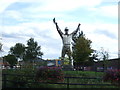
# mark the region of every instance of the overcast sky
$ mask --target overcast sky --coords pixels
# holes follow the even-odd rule
[[[92,48],[99,51],[102,46],[107,52],[108,50],[110,57],[108,58],[117,58],[118,56],[118,0],[0,0],[0,35],[2,38],[3,48],[4,52],[1,54],[3,55],[7,54],[11,46],[13,46],[17,43],[22,43],[26,45],[27,40],[31,38],[32,37],[41,46],[41,51],[44,53],[43,58],[46,59],[46,58],[50,59],[59,58],[61,54],[62,45],[62,41],[58,33],[54,24],[53,23],[53,18],[55,17],[57,22],[59,26],[64,33],[64,27],[68,27],[69,31],[69,33],[76,29],[78,25],[78,23],[81,23],[80,29],[81,29],[86,36],[86,37],[92,41]]]

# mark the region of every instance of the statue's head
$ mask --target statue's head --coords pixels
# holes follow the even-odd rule
[[[69,30],[66,26],[65,30],[65,34],[68,35],[68,32]]]

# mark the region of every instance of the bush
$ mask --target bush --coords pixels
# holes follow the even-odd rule
[[[11,80],[8,82],[7,81],[7,86],[10,87],[16,87],[14,88],[19,87],[28,87],[32,85],[32,84],[28,82],[32,81],[30,82],[34,81],[33,76],[35,71],[32,71],[34,70],[27,68],[29,69],[9,69],[3,70],[3,73],[8,74],[7,76],[7,80]],[[33,77],[30,77],[31,76]]]
[[[106,72],[104,78],[103,76],[104,81],[112,81],[110,82],[118,85],[120,85],[120,70],[109,70],[107,71]]]
[[[59,67],[50,67],[45,66],[38,68],[38,70],[36,72],[36,80],[40,82],[60,82],[64,81],[64,75],[62,69]]]
[[[34,70],[31,68],[26,69],[28,68],[24,68],[20,69],[5,69],[3,70],[3,74],[9,74],[7,76],[7,80],[8,80],[10,81],[7,81],[6,86],[6,87],[15,88],[46,88],[46,84],[38,83],[37,82],[35,83],[34,84],[35,80],[35,74],[36,70]],[[47,85],[47,87],[51,87],[53,86]],[[4,87],[4,82],[3,85]]]

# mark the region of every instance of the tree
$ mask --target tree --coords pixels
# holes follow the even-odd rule
[[[15,43],[17,44],[13,47],[11,47],[9,52],[11,52],[9,53],[15,56],[20,59],[23,59],[23,56],[25,52],[25,45],[21,43]]]
[[[8,54],[8,55],[3,57],[3,60],[9,63],[11,68],[13,68],[14,65],[17,64],[17,60],[15,56],[10,54]]]
[[[69,65],[70,64],[69,59],[69,57],[65,57],[64,60],[64,65]]]
[[[93,65],[94,63],[94,62],[98,60],[98,52],[96,50],[92,50],[94,51],[92,52],[90,57],[89,58],[89,62],[88,60],[89,65]]]
[[[25,61],[29,61],[33,62],[36,58],[42,58],[40,57],[44,54],[41,52],[41,46],[38,46],[38,44],[35,40],[34,42],[34,38],[30,38],[27,42],[27,45],[24,58]]]
[[[109,56],[108,52],[103,49],[105,48],[101,47],[101,51],[99,52],[100,56],[100,59],[104,60],[103,61],[103,70],[105,71],[107,68],[109,64],[108,60]]]
[[[90,59],[89,58],[91,54],[93,51],[93,49],[91,49],[91,45],[92,41],[88,39],[87,40],[84,34],[80,35],[80,33],[78,37],[77,35],[73,40],[74,41],[73,46],[73,54],[72,54],[74,62],[75,63],[80,65],[80,64],[84,66],[84,64],[88,62]]]

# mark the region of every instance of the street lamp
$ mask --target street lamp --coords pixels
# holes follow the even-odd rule
[[[120,49],[118,52],[118,58],[120,58]]]
[[[118,69],[120,69],[120,49],[118,52]]]

